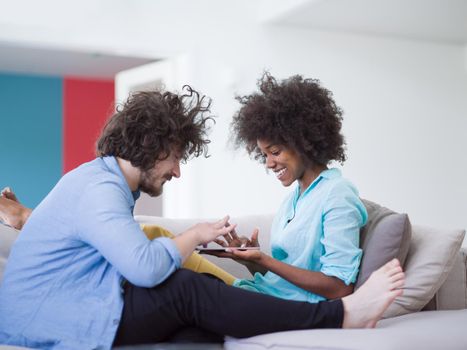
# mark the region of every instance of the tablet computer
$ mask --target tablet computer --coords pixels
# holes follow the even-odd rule
[[[205,247],[200,246],[196,247],[197,252],[198,251],[220,251],[218,252],[226,251],[226,249],[230,249],[245,250],[258,250],[261,248],[259,247]]]

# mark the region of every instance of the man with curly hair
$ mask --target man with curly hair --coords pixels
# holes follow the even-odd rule
[[[222,342],[224,335],[243,337],[284,330],[326,327],[373,327],[384,311],[400,292],[399,288],[403,282],[403,274],[397,260],[378,271],[355,295],[334,301],[316,304],[285,300],[229,286],[219,279],[180,268],[196,247],[232,232],[235,226],[228,223],[228,217],[212,223],[201,223],[172,238],[148,239],[133,218],[133,208],[141,190],[155,197],[160,194],[165,183],[180,176],[180,161],[193,156],[206,155],[208,140],[206,136],[210,102],[187,86],[184,95],[161,91],[136,93],[107,123],[97,144],[97,158],[66,174],[42,202],[32,211],[11,251],[0,292],[0,343],[47,349],[109,349],[114,346],[172,341]],[[15,201],[14,196],[10,192],[1,196],[4,200]]]
[[[272,171],[283,186],[290,186],[296,182],[295,189],[283,202],[273,222],[271,230],[271,256],[259,251],[236,251],[230,255],[247,262],[254,275],[253,280],[236,280],[234,285],[250,290],[292,300],[315,302],[343,297],[352,293],[359,269],[362,252],[359,246],[359,230],[366,223],[367,213],[355,187],[343,177],[338,169],[328,167],[331,160],[343,163],[346,159],[344,149],[344,138],[341,133],[342,111],[333,100],[331,92],[321,86],[317,80],[307,79],[297,75],[279,82],[266,72],[259,82],[259,92],[238,98],[241,108],[233,118],[232,129],[237,147],[244,146],[248,152]],[[250,244],[258,245],[257,231]]]

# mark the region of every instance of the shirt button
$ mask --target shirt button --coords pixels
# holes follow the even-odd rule
[[[118,319],[114,319],[113,322],[114,325],[118,325],[119,324],[119,320]]]

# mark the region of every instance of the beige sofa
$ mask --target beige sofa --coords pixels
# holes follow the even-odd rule
[[[386,319],[381,320],[375,329],[364,329],[350,330],[334,329],[280,332],[243,339],[226,338],[225,349],[232,349],[363,349],[467,349],[467,250],[459,248],[466,232],[462,230],[436,229],[428,227],[413,225],[410,246],[405,264],[407,280],[404,296],[397,300]],[[247,235],[256,227],[260,229],[260,242],[263,250],[268,252],[269,242],[269,232],[273,215],[233,217],[230,221],[238,224],[238,232]],[[138,215],[137,220],[142,223],[160,225],[178,234],[200,220],[196,219],[172,219]],[[18,233],[0,224],[0,282],[10,248]],[[231,260],[208,257],[237,277],[246,278],[250,276],[248,270],[241,265]],[[13,347],[0,345],[0,349],[16,349]],[[432,311],[418,311],[424,308]]]
[[[398,300],[390,311],[394,314],[407,313],[399,316],[386,318],[379,322],[376,329],[358,329],[354,330],[330,329],[280,332],[243,339],[227,338],[224,347],[228,349],[318,349],[322,350],[339,349],[397,350],[404,349],[467,349],[467,248],[459,248],[465,234],[465,230],[438,229],[417,225],[412,225],[412,240],[405,263],[407,279],[406,300]],[[231,222],[238,224],[238,232],[247,235],[256,227],[260,229],[260,242],[263,250],[268,252],[269,242],[269,232],[273,216],[269,215],[233,217]],[[142,223],[155,224],[166,228],[175,233],[180,233],[200,219],[172,219],[138,215],[137,220]],[[237,277],[246,278],[251,276],[247,269],[232,260],[207,257]],[[437,273],[433,272],[434,284],[429,280],[418,279],[423,273],[438,269]],[[405,308],[404,303],[415,305],[424,311],[413,311]],[[432,255],[433,250],[441,252],[444,256],[436,258]],[[428,284],[441,285],[434,289]],[[424,297],[427,301],[420,304]]]

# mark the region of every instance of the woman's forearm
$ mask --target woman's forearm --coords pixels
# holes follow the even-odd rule
[[[259,273],[263,275],[268,272],[267,268],[259,264],[253,262],[247,261],[240,261],[236,260],[245,266],[250,272],[253,276],[255,273]]]
[[[326,275],[320,272],[303,269],[284,263],[266,254],[262,254],[257,263],[265,269],[277,274],[291,283],[301,288],[329,299],[341,298],[352,293],[353,291],[353,285],[346,285],[343,281],[338,278]]]

